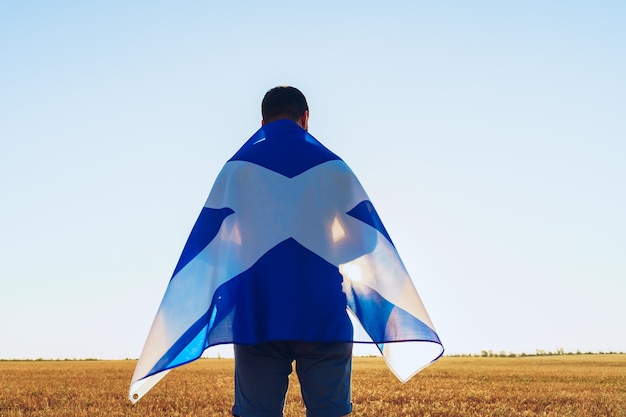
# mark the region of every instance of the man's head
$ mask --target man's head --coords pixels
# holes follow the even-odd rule
[[[305,96],[297,89],[290,86],[278,86],[268,91],[263,98],[261,107],[263,123],[269,123],[277,120],[284,119],[292,120],[308,131],[308,123],[309,111],[307,102]]]

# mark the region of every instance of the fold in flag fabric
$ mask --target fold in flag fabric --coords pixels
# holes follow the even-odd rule
[[[341,159],[292,121],[282,120],[262,126],[223,167],[191,232],[160,305],[133,375],[129,393],[130,400],[135,403],[171,369],[199,358],[207,347],[222,344],[256,344],[269,341],[292,340],[315,342],[357,342],[375,343],[392,371],[403,383],[443,354],[443,346],[389,235],[358,179]]]

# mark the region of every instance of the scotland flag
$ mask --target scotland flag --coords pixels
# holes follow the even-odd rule
[[[261,127],[223,167],[193,228],[160,305],[132,379],[128,398],[135,403],[171,369],[199,358],[207,347],[222,344],[252,344],[281,340],[296,340],[314,342],[353,342],[375,343],[392,371],[403,382],[444,354],[443,347],[414,285],[372,204],[356,177],[346,164],[298,125],[290,120],[280,120]]]

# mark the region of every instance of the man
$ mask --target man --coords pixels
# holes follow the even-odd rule
[[[135,403],[171,369],[197,359],[210,346],[233,343],[235,351],[235,401],[232,411],[235,416],[282,416],[291,365],[294,360],[308,417],[338,417],[351,413],[350,390],[352,342],[375,343],[398,378],[404,382],[443,354],[443,348],[416,290],[390,238],[367,195],[354,174],[344,162],[308,133],[309,110],[304,94],[292,87],[276,87],[267,92],[262,102],[262,126],[225,165],[217,179],[184,248],[161,304],[132,379],[129,397]]]
[[[341,288],[342,278],[338,271],[323,272],[312,276],[310,268],[305,262],[287,270],[272,271],[270,277],[258,277],[265,285],[254,285],[251,293],[253,300],[245,299],[241,301],[244,305],[251,302],[262,303],[277,311],[277,316],[285,314],[292,316],[293,329],[286,330],[287,338],[300,336],[301,340],[274,341],[256,345],[235,344],[235,404],[232,411],[234,416],[281,416],[294,359],[308,416],[337,417],[351,413],[350,388],[352,349],[352,327],[346,311],[346,297]],[[267,92],[262,102],[263,127],[274,129],[276,123],[283,132],[281,140],[298,141],[306,140],[302,133],[308,130],[309,111],[305,96],[295,87],[276,87]],[[253,314],[240,322],[256,322],[259,316]],[[316,337],[338,341],[338,343],[316,342]],[[327,152],[324,148],[312,146],[312,151]],[[272,324],[258,322],[254,327],[264,327]],[[322,188],[325,184],[311,184],[312,188]],[[292,213],[286,213],[283,220],[287,221]],[[290,159],[293,155],[285,154],[283,158]],[[334,333],[329,333],[328,329],[333,329]]]

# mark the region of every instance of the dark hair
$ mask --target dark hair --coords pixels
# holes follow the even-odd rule
[[[290,119],[298,122],[306,110],[308,112],[308,105],[305,97],[301,91],[294,87],[288,86],[279,86],[269,90],[263,98],[261,107],[262,117],[265,122],[270,122],[282,119]]]

